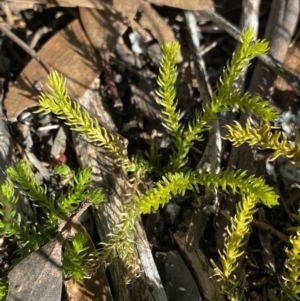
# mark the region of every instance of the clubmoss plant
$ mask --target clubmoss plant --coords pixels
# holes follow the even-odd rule
[[[234,88],[234,84],[244,72],[245,68],[249,66],[252,59],[257,56],[266,53],[269,44],[265,41],[261,41],[253,42],[253,30],[246,30],[241,37],[241,45],[230,61],[224,69],[221,78],[217,84],[217,88],[213,95],[212,101],[204,104],[202,110],[196,111],[195,116],[189,123],[187,127],[178,121],[181,114],[177,104],[175,91],[176,73],[176,59],[178,51],[178,44],[165,44],[162,50],[163,54],[158,79],[158,83],[160,87],[157,91],[159,98],[158,102],[162,107],[162,116],[163,124],[169,131],[174,144],[174,152],[169,161],[168,169],[173,172],[187,165],[188,161],[187,155],[192,146],[194,141],[202,141],[202,132],[210,130],[212,121],[218,119],[218,113],[228,111],[234,109],[238,109],[243,112],[245,111],[252,112],[257,116],[266,121],[275,121],[277,114],[274,108],[268,106],[268,101],[261,101],[258,96],[253,96],[248,93],[242,94],[238,88]]]
[[[2,218],[0,221],[0,231],[1,235],[19,243],[22,247],[15,252],[17,256],[10,268],[11,269],[28,255],[47,243],[57,234],[59,220],[67,217],[69,213],[78,207],[83,200],[87,198],[91,199],[94,205],[98,205],[105,200],[102,192],[98,189],[91,189],[91,170],[86,167],[79,170],[69,181],[68,190],[66,194],[61,194],[58,199],[47,193],[46,186],[41,185],[36,179],[27,162],[19,161],[15,165],[11,166],[6,170],[7,180],[0,184],[1,204],[0,214]],[[87,247],[85,244],[88,238],[88,233],[79,233],[72,238],[72,242],[68,243],[63,254],[63,268],[65,275],[70,277],[75,280],[81,279],[88,274],[85,262],[86,258],[85,251]],[[20,217],[16,212],[16,204],[18,200],[15,193],[15,189],[32,201],[34,206],[38,207],[43,211],[45,216],[43,224],[36,225],[29,223],[23,225]],[[7,290],[7,281],[5,276],[1,281],[0,290],[0,296],[5,297]]]
[[[295,233],[290,236],[290,241],[291,245],[289,247],[285,247],[286,259],[284,265],[285,268],[283,276],[279,280],[281,290],[275,289],[269,289],[268,296],[271,301],[294,301],[300,299],[300,226],[291,229]],[[298,223],[300,225],[300,215],[291,214]]]
[[[224,138],[230,140],[233,145],[237,147],[244,143],[257,146],[260,150],[271,149],[275,152],[270,156],[269,160],[272,161],[276,159],[280,156],[284,156],[291,159],[296,163],[299,162],[300,154],[299,133],[297,131],[296,134],[295,141],[288,141],[288,139],[284,132],[277,130],[273,130],[277,127],[273,127],[270,123],[263,120],[258,124],[249,118],[244,128],[237,122],[234,123],[234,125],[228,125],[226,126],[229,132]]]
[[[4,300],[6,298],[8,286],[8,280],[7,276],[0,278],[0,300]]]
[[[237,217],[231,220],[235,222],[230,233],[227,248],[220,259],[225,270],[220,275],[226,285],[236,267],[238,258],[241,254],[239,250],[243,244],[243,240],[254,212],[256,203],[260,201],[269,207],[277,204],[277,197],[270,187],[264,184],[263,180],[247,174],[243,171],[232,171],[226,170],[216,174],[203,171],[200,174],[190,170],[188,154],[195,141],[202,140],[202,133],[210,129],[212,121],[218,118],[218,113],[228,111],[233,108],[243,111],[249,111],[268,122],[276,120],[277,112],[264,101],[260,101],[259,97],[254,97],[247,93],[242,95],[240,90],[234,87],[234,82],[238,79],[253,58],[266,52],[269,47],[265,41],[253,42],[253,32],[249,29],[242,34],[240,48],[233,56],[231,61],[224,70],[211,103],[206,103],[201,110],[197,111],[194,118],[186,126],[178,120],[180,113],[176,99],[175,83],[177,78],[176,69],[176,59],[179,48],[177,43],[168,44],[164,45],[158,80],[159,88],[157,92],[159,97],[158,102],[162,107],[162,122],[170,134],[173,145],[173,152],[167,165],[161,168],[142,163],[137,159],[132,160],[128,158],[121,145],[95,120],[90,118],[87,111],[80,109],[78,104],[72,103],[65,88],[65,80],[54,71],[49,76],[49,82],[50,94],[41,94],[38,112],[49,113],[50,111],[66,121],[74,129],[91,141],[98,142],[108,156],[115,156],[117,162],[125,161],[128,172],[134,165],[136,173],[130,183],[139,183],[141,179],[138,174],[151,170],[156,171],[161,178],[151,189],[144,194],[140,193],[136,184],[130,197],[125,201],[123,211],[120,216],[120,221],[116,224],[99,254],[104,260],[111,260],[116,256],[122,259],[128,271],[127,283],[130,283],[139,272],[134,259],[135,255],[134,234],[134,222],[140,214],[144,214],[165,205],[176,194],[184,195],[186,190],[199,191],[199,187],[203,185],[211,189],[219,189],[226,192],[229,186],[235,192],[242,194],[245,204],[240,205]],[[152,149],[149,158],[154,162],[153,158],[161,156],[158,149]],[[239,235],[235,232],[242,228],[246,230]],[[233,258],[227,258],[233,254]]]
[[[286,269],[281,283],[282,291],[281,295],[279,300],[299,300],[300,296],[300,227],[298,227],[297,231],[295,236],[291,236],[290,241],[292,245],[292,248],[286,248],[285,251],[287,258],[285,262],[285,267]]]
[[[149,161],[141,161],[137,157],[129,158],[125,148],[116,135],[112,134],[95,119],[91,118],[88,112],[71,100],[66,89],[64,78],[54,71],[49,74],[50,94],[41,94],[38,112],[45,114],[52,112],[65,121],[73,130],[77,131],[89,141],[98,144],[106,155],[114,158],[117,164],[122,166],[131,173],[129,194],[125,196],[123,208],[118,222],[114,225],[106,243],[102,243],[98,255],[99,262],[110,262],[116,258],[122,260],[127,271],[125,282],[130,283],[140,274],[135,243],[135,222],[140,214],[146,214],[167,204],[174,195],[184,195],[188,189],[199,193],[201,186],[225,192],[230,188],[231,192],[240,194],[243,198],[236,206],[236,215],[232,217],[224,247],[220,252],[220,267],[213,263],[216,272],[216,276],[222,287],[221,291],[232,300],[241,300],[240,284],[234,273],[238,265],[238,259],[243,255],[242,248],[258,203],[271,207],[278,204],[278,198],[273,189],[265,184],[263,179],[250,175],[245,171],[224,170],[217,174],[207,171],[195,172],[190,165],[188,154],[194,143],[203,139],[203,133],[211,128],[211,121],[218,119],[218,113],[233,110],[248,111],[261,119],[263,123],[251,132],[249,126],[244,129],[237,123],[232,126],[228,125],[229,134],[225,137],[237,145],[247,142],[275,149],[274,159],[279,155],[296,156],[297,150],[285,140],[275,136],[273,147],[269,144],[271,123],[276,120],[277,114],[274,108],[268,106],[268,102],[247,93],[243,94],[234,84],[254,57],[267,53],[268,45],[266,41],[254,41],[252,30],[245,30],[242,35],[240,46],[224,70],[210,103],[206,103],[195,113],[195,117],[186,125],[179,121],[180,112],[176,98],[175,84],[177,79],[176,68],[176,59],[179,49],[178,43],[164,44],[158,79],[158,102],[162,108],[161,113],[162,123],[170,134],[173,151],[166,166],[160,166],[161,150],[153,147],[148,155]],[[46,197],[43,188],[39,188],[33,180],[28,181],[22,177],[18,180],[18,172],[9,174],[20,188],[25,187],[25,194],[44,207],[48,220],[46,228],[53,229],[57,226],[57,218],[73,208],[75,200],[87,189],[88,185],[71,185],[69,196],[61,200],[63,208],[57,208],[53,199]],[[154,172],[159,180],[144,194],[139,189],[139,185],[143,179],[143,175],[149,171]],[[10,205],[16,200],[7,195],[7,204],[2,206],[7,220],[16,220]],[[11,223],[11,235],[15,235],[19,222]],[[81,181],[79,176],[73,176],[70,181]],[[89,194],[95,198],[99,195],[94,191]],[[74,273],[81,276],[76,270],[78,266],[75,262]],[[77,193],[77,186],[82,187]],[[67,269],[67,274],[72,273]]]
[[[88,268],[85,264],[85,259],[88,255],[86,251],[89,249],[88,243],[90,238],[87,232],[83,231],[75,234],[70,241],[65,244],[62,259],[62,263],[64,268],[64,272],[65,276],[70,278],[74,280],[82,280],[85,276],[90,277],[89,273]]]

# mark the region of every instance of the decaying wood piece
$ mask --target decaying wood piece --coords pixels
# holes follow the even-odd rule
[[[124,173],[120,168],[116,167],[113,161],[102,155],[98,148],[88,143],[74,133],[77,156],[81,164],[92,167],[94,186],[103,188],[106,193],[107,202],[95,211],[96,224],[102,241],[107,241],[106,235],[110,232],[114,223],[118,222],[118,213],[122,211],[122,204],[127,192],[127,179]],[[117,261],[109,266],[112,279],[113,289],[116,301],[142,300],[149,301],[168,301],[160,280],[142,225],[137,223],[137,246],[141,268],[143,273],[132,285],[126,286],[124,282],[124,271],[121,263]],[[99,96],[97,85],[100,85],[97,79],[94,84],[84,97],[80,98],[79,102],[86,108],[100,119],[102,123],[111,125],[108,127],[113,127],[112,121]]]
[[[162,285],[161,280],[158,274],[157,268],[153,259],[152,253],[149,244],[142,222],[140,221],[136,223],[137,236],[136,243],[141,265],[141,268],[144,275],[137,280],[137,286],[138,290],[132,291],[132,300],[151,300],[155,301],[162,300],[167,301],[167,297]],[[140,295],[142,291],[144,294]]]
[[[193,274],[196,282],[199,287],[203,297],[205,301],[209,301],[213,300],[218,301],[225,301],[225,297],[220,293],[220,288],[218,284],[214,278],[215,273],[214,272],[209,261],[202,251],[198,247],[192,252],[188,252],[185,247],[185,235],[181,232],[177,232],[174,234],[174,238],[183,256],[187,262],[189,267]]]
[[[8,275],[9,281],[9,286],[8,295],[6,301],[30,300],[35,301],[55,301],[61,299],[62,287],[62,267],[61,250],[62,246],[60,241],[55,238],[38,250],[32,253],[19,263]]]

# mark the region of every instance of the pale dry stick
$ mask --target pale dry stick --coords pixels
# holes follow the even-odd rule
[[[14,17],[9,6],[7,2],[0,2],[0,6],[2,10],[4,13],[6,21],[9,25],[13,26],[14,24]]]
[[[36,47],[34,46],[36,46],[38,42],[41,38],[42,37],[50,32],[51,30],[48,26],[44,26],[42,27],[36,31],[32,38],[30,43],[29,46],[32,49]]]
[[[187,25],[187,30],[189,35],[190,41],[190,47],[195,63],[196,68],[195,68],[198,85],[199,92],[203,97],[204,102],[211,102],[213,93],[211,88],[206,70],[205,63],[202,57],[199,38],[198,39],[198,34],[196,20],[195,15],[189,11],[185,11],[185,17]],[[215,163],[214,163],[204,155],[202,157],[203,159],[199,163],[196,169],[202,167],[207,160],[211,162],[213,168],[217,168],[217,159]]]
[[[200,51],[200,43],[197,28],[197,22],[194,13],[190,11],[184,11],[190,43],[190,48],[194,59],[199,92],[203,96],[204,102],[211,102],[213,95],[206,70],[206,66]],[[204,200],[209,200],[213,199],[215,204],[218,202],[217,193],[206,190],[204,198],[196,200],[196,205],[186,236],[186,247],[189,252],[194,251],[201,236],[205,225],[205,221],[207,218],[204,208],[207,202]],[[203,168],[204,164],[208,161],[210,164],[210,169],[217,173],[219,172],[221,159],[220,157],[221,153],[221,146],[222,146],[220,133],[219,122],[214,120],[212,130],[210,130],[210,138],[205,151],[208,156],[203,156],[197,167],[197,169]]]
[[[243,30],[247,28],[252,28],[253,30],[254,37],[257,38],[259,26],[259,22],[258,13],[261,0],[243,0],[242,7],[241,23],[240,28]],[[243,91],[245,90],[245,83],[246,75],[248,68],[245,68],[244,72],[243,73],[239,79],[235,84],[239,86],[242,92]],[[231,117],[229,116],[230,121],[232,122],[236,116],[236,114],[228,114],[226,115],[231,115]],[[236,48],[237,49],[238,48],[240,43],[237,43]]]
[[[269,68],[278,75],[279,75],[287,82],[290,84],[298,96],[300,96],[300,79],[284,68],[281,63],[275,60],[272,56],[268,55],[262,55],[257,58],[261,61]],[[213,22],[219,26],[231,36],[238,41],[240,39],[241,33],[239,29],[235,27],[232,23],[229,22],[220,15],[210,10],[204,10],[199,12],[201,16],[208,18]]]
[[[224,37],[219,37],[221,38],[217,38],[212,41],[211,41],[200,46],[200,52],[201,56],[202,56],[207,53],[211,51],[213,49],[218,45],[223,42],[226,38]],[[201,26],[200,29],[201,31]]]
[[[243,0],[242,7],[241,26],[239,26],[243,29],[248,28],[252,28],[254,32],[254,36],[257,37],[259,28],[259,14],[258,14],[261,1],[262,0]]]
[[[38,61],[41,65],[47,72],[48,73],[50,72],[50,68],[49,67],[39,56],[35,50],[31,48],[23,41],[7,28],[6,27],[3,23],[0,22],[0,30],[9,38],[15,43],[19,46],[27,53],[33,58]]]
[[[200,52],[200,43],[197,28],[197,22],[194,13],[191,11],[186,11],[184,12],[187,28],[187,32],[189,35],[190,45],[190,49],[192,53],[193,58],[196,65],[196,75],[198,83],[198,88],[205,102],[210,102],[212,98],[212,90],[210,86],[206,69],[205,64]]]

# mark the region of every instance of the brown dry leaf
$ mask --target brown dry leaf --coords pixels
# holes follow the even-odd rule
[[[176,40],[175,35],[172,29],[171,28],[161,17],[152,7],[149,3],[145,1],[141,1],[140,5],[139,10],[142,14],[141,19],[140,17],[139,23],[145,28],[149,29],[154,38],[158,40],[159,44],[162,45],[166,42],[171,42]]]
[[[65,301],[113,301],[113,300],[103,267],[99,267],[96,273],[90,278],[86,278],[81,281],[76,281],[70,280],[64,281],[65,286],[67,294]]]
[[[111,49],[115,44],[119,36],[123,34],[126,30],[128,26],[128,20],[131,20],[136,14],[141,0],[132,0],[124,2],[123,0],[113,0],[102,9],[98,10],[80,7],[80,13],[81,21],[88,36],[91,42],[97,50],[101,53]]]
[[[187,10],[214,10],[214,5],[212,0],[147,0],[151,3],[158,5],[163,5],[182,9]]]
[[[126,30],[131,20],[135,15],[138,9],[141,0],[132,0],[124,2],[123,0],[113,0],[111,4],[107,4],[104,8],[99,10],[81,7],[79,9],[81,21],[88,36],[91,42],[99,52],[103,61],[103,65],[106,82],[110,90],[113,101],[113,106],[121,110],[123,105],[119,96],[117,88],[114,80],[112,71],[109,62],[109,54],[110,50],[116,43],[120,35],[122,35]]]
[[[110,6],[118,10],[113,4],[106,3],[103,5],[104,1],[96,0],[7,0],[9,4],[11,2],[13,7],[19,4],[22,8],[26,7],[26,3],[28,6],[27,8],[33,8],[35,4],[42,4],[52,6],[75,7],[84,7],[102,9],[106,6]],[[148,2],[158,5],[164,5],[183,9],[188,10],[208,10],[206,9],[212,10],[214,9],[214,5],[212,0],[197,0],[193,1],[187,0],[149,0]],[[120,8],[126,10],[127,2],[125,6],[124,1],[118,1],[124,6]],[[114,0],[110,2],[115,2]]]
[[[85,7],[101,9],[103,8],[102,2],[98,0],[8,0],[8,3],[13,3],[11,4],[14,8],[15,7],[19,5],[20,7],[24,8],[27,3],[28,7],[26,8],[33,8],[35,3],[36,4],[42,4],[48,6],[52,6],[73,7]]]
[[[66,290],[66,294],[65,301],[113,301],[109,285],[106,277],[104,268],[105,267],[101,266],[97,269],[96,273],[92,274],[90,278],[85,278],[81,281],[66,280],[64,282]],[[78,222],[74,222],[72,226],[71,236],[73,236],[77,233],[81,231],[85,231],[84,227]],[[94,245],[91,239],[89,239],[88,244],[88,249],[86,253],[89,254],[94,253],[96,250]]]
[[[39,56],[44,62],[48,64],[50,68],[62,73],[67,80],[67,86],[70,93],[73,97],[78,98],[84,95],[94,81],[100,74],[99,67],[101,64],[96,59],[95,51],[92,45],[91,45],[78,20],[75,20],[65,28],[59,32],[43,45],[42,49],[38,52]],[[46,88],[48,80],[47,73],[36,60],[32,59],[21,73],[7,95],[4,104],[7,111],[7,116],[11,121],[15,121],[18,115],[29,107],[36,106],[39,93],[40,95],[39,87]]]

